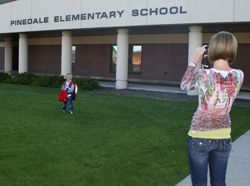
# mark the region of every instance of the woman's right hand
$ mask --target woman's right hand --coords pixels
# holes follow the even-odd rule
[[[198,65],[201,61],[205,52],[207,49],[206,50],[207,45],[203,45],[205,46],[199,47],[196,49],[194,57],[193,62],[195,65]]]

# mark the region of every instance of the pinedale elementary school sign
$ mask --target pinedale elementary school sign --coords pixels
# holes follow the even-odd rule
[[[58,15],[51,17],[46,16],[44,17],[27,18],[14,20],[14,19],[10,21],[10,25],[13,26],[25,25],[40,24],[44,24],[49,23],[52,21],[54,23],[63,22],[67,22],[82,21],[89,20],[110,19],[117,19],[121,18],[126,14],[123,14],[127,11],[123,9],[124,10],[115,10],[100,12],[102,11],[88,13],[74,14],[62,15]],[[173,6],[169,7],[151,8],[133,9],[130,14],[132,17],[145,16],[158,16],[170,15],[187,14],[187,12],[183,6]]]

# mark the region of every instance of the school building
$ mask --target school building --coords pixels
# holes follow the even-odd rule
[[[71,71],[74,75],[104,80],[116,81],[116,89],[126,89],[128,81],[133,82],[164,84],[179,84],[188,63],[192,61],[194,51],[197,47],[208,43],[210,38],[214,33],[224,30],[234,33],[239,43],[237,60],[233,68],[240,68],[245,72],[244,88],[250,89],[250,15],[249,10],[250,0],[180,0],[176,1],[170,0],[107,0],[0,0],[0,71],[8,73],[20,73],[27,72],[39,74],[50,74],[63,75]]]

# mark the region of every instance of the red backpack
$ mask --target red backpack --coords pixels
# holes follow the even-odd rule
[[[60,90],[58,94],[58,100],[61,102],[66,102],[67,100],[67,91],[65,90]],[[76,96],[78,92],[78,86],[71,81],[69,85],[69,87],[74,86],[74,91],[72,93],[72,100],[75,100],[76,98]]]
[[[67,100],[67,91],[65,90],[60,90],[58,94],[58,100],[61,102],[66,102]]]

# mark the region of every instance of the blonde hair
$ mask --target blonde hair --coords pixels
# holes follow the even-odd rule
[[[64,77],[64,79],[70,78],[71,80],[73,77],[72,73],[67,73]]]
[[[212,38],[210,39],[208,51],[208,59],[210,64],[213,65],[213,64],[216,60],[221,59],[227,60],[230,65],[235,61],[237,53],[238,44],[236,39],[234,35],[231,33],[225,31],[221,31],[212,36]]]

